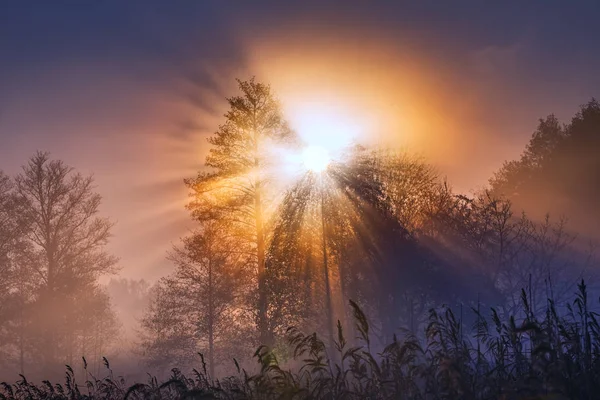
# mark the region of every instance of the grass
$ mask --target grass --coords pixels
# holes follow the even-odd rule
[[[290,328],[287,333],[287,341],[298,367],[292,369],[281,366],[275,353],[263,345],[254,354],[260,369],[250,374],[233,359],[237,373],[220,380],[208,375],[202,355],[199,369],[186,374],[174,368],[169,379],[161,382],[151,375],[145,383],[127,384],[123,378],[114,376],[108,362],[104,359],[107,376],[99,380],[89,373],[87,382],[77,383],[72,368],[67,366],[64,384],[53,384],[46,381],[37,386],[24,378],[13,384],[2,383],[0,398],[5,399],[320,399],[596,399],[600,394],[600,327],[597,314],[590,310],[587,288],[582,280],[572,301],[560,309],[549,299],[544,314],[537,317],[532,311],[526,291],[522,291],[520,315],[502,318],[493,307],[486,315],[473,308],[476,318],[472,326],[467,326],[447,307],[431,310],[427,324],[417,336],[405,330],[380,351],[373,354],[369,322],[357,304],[351,302],[357,338],[347,339],[339,322],[333,348],[328,352],[324,341],[315,333],[307,334],[296,328]]]

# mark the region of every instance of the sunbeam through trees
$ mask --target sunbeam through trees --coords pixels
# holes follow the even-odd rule
[[[398,2],[267,2],[105,2],[5,2],[0,16],[0,400],[173,400],[196,399],[249,400],[446,400],[597,399],[600,392],[600,103],[591,96],[600,90],[598,49],[600,4],[537,4],[508,1],[481,6]]]

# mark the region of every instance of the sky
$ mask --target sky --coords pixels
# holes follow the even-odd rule
[[[517,158],[541,117],[554,113],[566,123],[579,106],[600,93],[600,24],[600,3],[593,1],[451,1],[306,1],[302,2],[264,1],[59,1],[0,1],[0,169],[14,175],[36,150],[48,151],[85,174],[94,174],[98,191],[103,197],[102,213],[116,222],[110,250],[121,259],[122,277],[154,280],[171,270],[164,253],[194,226],[184,208],[188,195],[182,179],[196,175],[208,150],[206,139],[223,121],[227,97],[236,94],[235,78],[253,77],[273,85],[294,128],[307,130],[322,118],[330,118],[337,126],[355,130],[362,139],[404,148],[427,159],[459,191],[469,192],[481,187],[504,160]]]

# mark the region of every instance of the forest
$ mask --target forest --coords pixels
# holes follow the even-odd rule
[[[107,250],[114,222],[100,212],[102,199],[92,178],[42,150],[32,155],[15,176],[0,172],[0,365],[5,381],[0,388],[0,398],[11,399],[273,399],[593,399],[600,389],[600,339],[597,242],[600,238],[600,103],[593,98],[565,123],[552,114],[540,119],[519,159],[505,162],[479,191],[461,193],[427,160],[404,149],[349,142],[335,154],[307,146],[287,118],[272,86],[252,78],[238,81],[238,91],[227,99],[228,109],[208,141],[211,150],[195,176],[181,178],[189,193],[187,209],[195,227],[166,254],[174,270],[156,283],[118,279],[119,259]],[[140,313],[135,319],[117,311],[124,300]],[[124,346],[133,348],[124,358]]]

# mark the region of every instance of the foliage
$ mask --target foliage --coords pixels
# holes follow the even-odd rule
[[[543,218],[540,212],[560,216],[565,215],[569,217],[571,224],[578,232],[598,238],[595,222],[599,217],[597,205],[600,189],[598,178],[600,171],[600,163],[597,155],[600,150],[600,103],[593,99],[579,109],[568,124],[561,124],[553,114],[541,120],[520,158],[506,163],[490,180],[491,189],[495,196],[503,196],[511,201],[520,209],[524,209],[537,218]],[[544,204],[541,210],[539,204]]]
[[[192,192],[188,208],[195,219],[201,223],[209,221],[218,221],[228,226],[230,234],[237,237],[239,249],[246,251],[246,263],[252,266],[254,271],[255,288],[252,301],[255,305],[256,313],[256,321],[261,341],[270,341],[271,335],[268,329],[266,271],[266,251],[269,240],[269,207],[275,192],[272,187],[273,169],[273,161],[277,156],[270,151],[275,145],[288,139],[291,135],[283,117],[280,106],[268,85],[257,82],[253,78],[248,81],[237,80],[241,95],[227,98],[230,108],[225,115],[225,121],[208,141],[212,146],[205,162],[205,169],[199,172],[196,178],[184,181]]]

